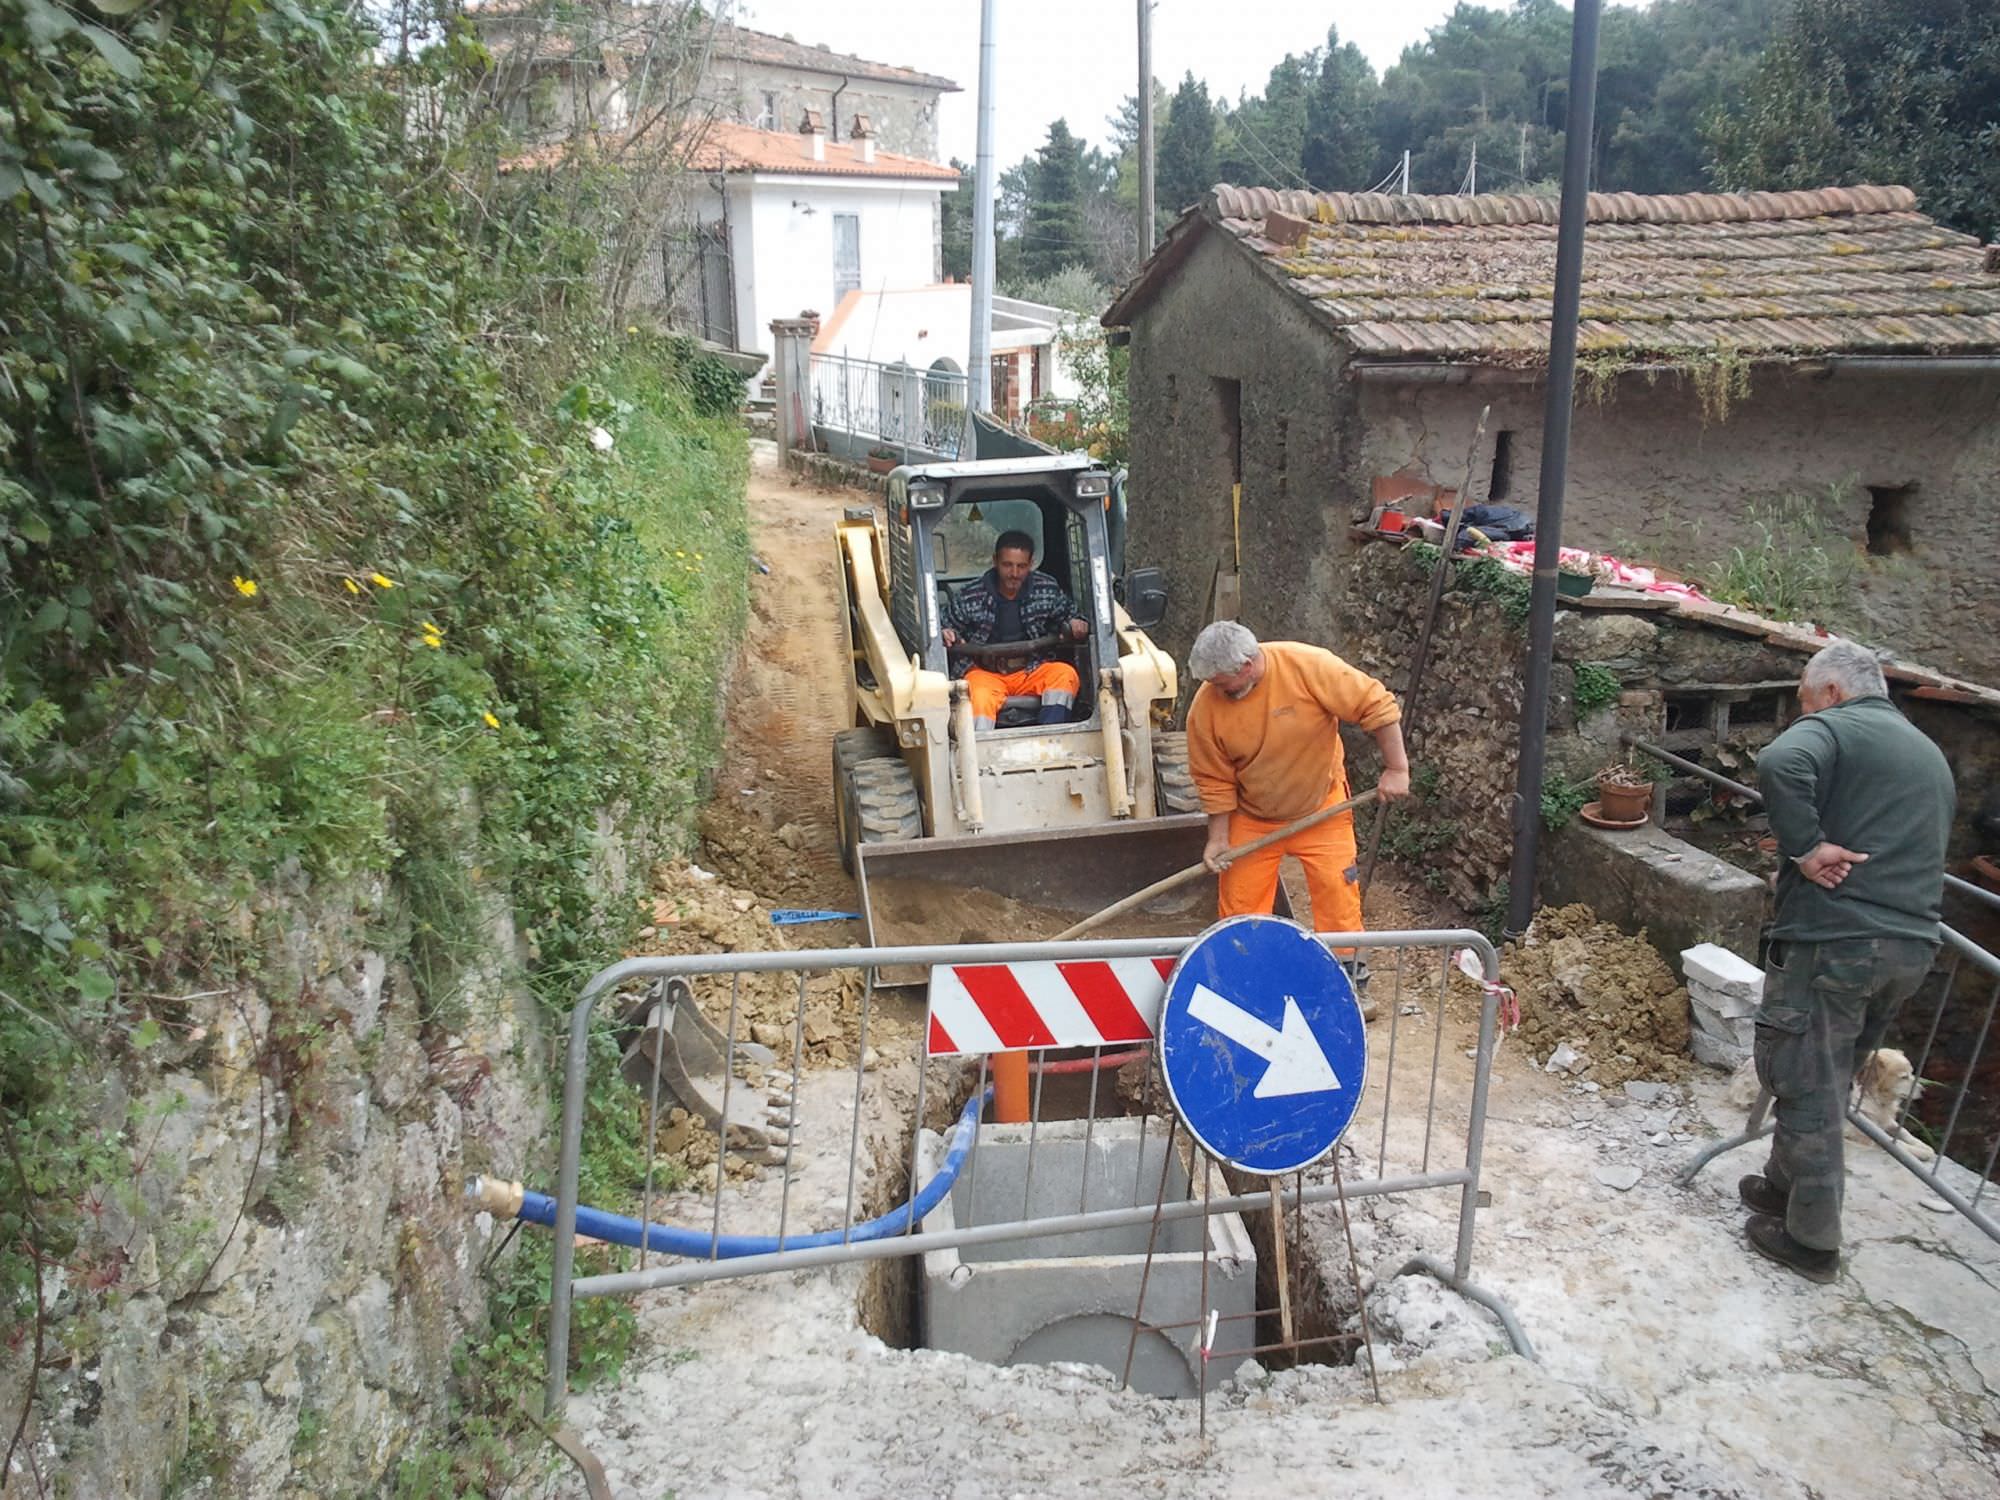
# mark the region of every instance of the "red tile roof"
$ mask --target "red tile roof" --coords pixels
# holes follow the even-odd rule
[[[719,122],[712,124],[691,156],[689,166],[702,171],[773,173],[899,178],[957,183],[959,176],[957,169],[918,158],[876,150],[873,162],[861,161],[859,143],[846,141],[824,143],[824,160],[813,160],[810,136],[797,132],[763,131],[747,125]]]
[[[1582,353],[1667,361],[1721,349],[1756,358],[1798,354],[1979,353],[2000,350],[2000,282],[1977,241],[1915,213],[1915,196],[1903,187],[1853,187],[1808,192],[1669,195],[1591,194],[1578,348]],[[1448,197],[1290,192],[1218,186],[1202,208],[1189,212],[1104,318],[1110,327],[1125,323],[1170,280],[1173,267],[1200,233],[1217,228],[1243,247],[1363,358],[1534,364],[1546,357],[1553,287],[1557,199],[1519,195]]]

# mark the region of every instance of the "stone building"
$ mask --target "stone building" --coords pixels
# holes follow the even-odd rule
[[[1906,188],[1860,187],[1812,192],[1590,197],[1579,348],[1581,379],[1569,473],[1565,542],[1639,555],[1698,574],[1739,547],[1758,552],[1757,504],[1790,495],[1853,569],[1858,633],[1941,668],[2000,682],[2000,255],[1920,214]],[[1184,651],[1218,573],[1239,575],[1242,618],[1270,634],[1325,638],[1360,521],[1381,492],[1462,490],[1479,410],[1492,412],[1470,471],[1470,496],[1535,508],[1557,201],[1527,196],[1419,197],[1221,188],[1180,220],[1103,320],[1130,333],[1133,556],[1168,568],[1174,601],[1163,635]]]
[[[648,68],[665,69],[667,56],[705,57],[693,104],[718,124],[780,134],[796,131],[810,112],[833,144],[856,139],[855,122],[887,153],[933,162],[937,158],[939,98],[960,86],[948,79],[713,20],[697,11],[606,3],[556,10],[541,0],[486,0],[467,11],[496,64],[495,98],[503,100],[511,124],[529,145],[564,139],[580,130],[620,131],[633,123],[630,94]]]
[[[938,160],[938,107],[941,94],[961,91],[954,81],[909,69],[854,57],[820,45],[805,45],[791,39],[724,24],[717,26],[701,94],[721,118],[765,131],[795,131],[808,110],[820,113],[832,144],[852,139],[855,117],[865,116],[881,151],[928,161]]]

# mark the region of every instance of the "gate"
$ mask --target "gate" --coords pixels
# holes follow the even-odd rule
[[[857,1187],[863,1175],[863,1103],[879,971],[902,967],[1057,962],[1109,970],[1122,960],[1171,959],[1195,937],[789,951],[626,959],[597,973],[585,986],[569,1018],[557,1192],[546,1206],[555,1236],[547,1365],[547,1411],[553,1420],[566,1403],[570,1316],[574,1300],[933,1251],[1060,1236],[1272,1207],[1456,1190],[1456,1235],[1444,1254],[1419,1254],[1397,1274],[1426,1273],[1491,1311],[1522,1355],[1534,1352],[1507,1303],[1471,1281],[1487,1101],[1504,991],[1492,945],[1471,929],[1319,935],[1321,942],[1364,950],[1375,971],[1371,987],[1387,1016],[1371,1027],[1371,1046],[1386,1047],[1380,1072],[1371,1065],[1360,1112],[1335,1156],[1257,1193],[1085,1208],[1087,1176],[1077,1212],[960,1224],[946,1231],[921,1227],[957,1173],[976,1174],[989,1061],[925,1057],[924,1027],[917,1027],[915,1110],[907,1147],[897,1147],[910,1175],[910,1200],[887,1214],[857,1219]],[[704,1227],[641,1231],[637,1268],[577,1278],[575,1252],[584,1104],[600,1001],[639,981],[683,980],[707,988],[720,1027],[727,1079],[745,1050],[744,984],[789,985],[793,1082],[774,1209],[768,1203],[763,1234],[747,1236],[733,1219],[724,1233],[730,1175],[722,1128],[716,1135],[716,1179]],[[851,975],[859,984],[859,1019],[851,1088],[836,1074],[845,1128],[845,1193],[838,1226],[801,1232],[792,1221],[792,1188],[801,1130],[802,1061],[812,983]],[[1079,1071],[1089,1074],[1085,1138],[1116,1103],[1101,1084],[1113,1065],[1143,1063],[1138,1129],[1171,1118],[1149,1043],[1092,1048],[1087,1057],[1037,1062],[1025,1158],[1032,1179],[1048,1078]],[[1462,1124],[1440,1113],[1447,1008],[1455,966],[1476,981],[1457,988],[1461,999],[1477,994],[1477,1043]],[[935,1091],[969,1087],[942,1169],[921,1187],[916,1178],[926,1110]],[[1339,1150],[1376,1157],[1374,1172],[1344,1180],[1336,1167]],[[658,1148],[659,1049],[647,1109],[648,1151]],[[641,1223],[653,1225],[652,1166],[640,1206]]]

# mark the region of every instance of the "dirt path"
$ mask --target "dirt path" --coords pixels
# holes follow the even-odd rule
[[[835,847],[829,766],[831,735],[847,725],[833,530],[843,508],[866,500],[851,491],[823,491],[795,483],[782,471],[774,445],[754,442],[748,500],[753,520],[754,554],[765,571],[752,578],[750,622],[728,698],[728,749],[712,804],[701,820],[707,851],[720,874],[774,902],[832,909],[853,909],[854,886],[840,867]],[[842,942],[859,937],[834,924]]]

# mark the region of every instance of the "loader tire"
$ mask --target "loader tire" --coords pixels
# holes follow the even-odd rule
[[[1203,809],[1191,772],[1185,732],[1157,732],[1154,737],[1154,783],[1158,814],[1162,815],[1192,813]]]
[[[832,786],[838,850],[843,868],[851,874],[855,869],[854,846],[857,841],[852,771],[855,766],[867,760],[896,757],[896,744],[893,735],[886,729],[867,727],[839,731],[832,738]]]
[[[920,797],[912,771],[899,757],[883,757],[858,761],[850,773],[855,844],[915,841],[924,837],[924,822]]]

